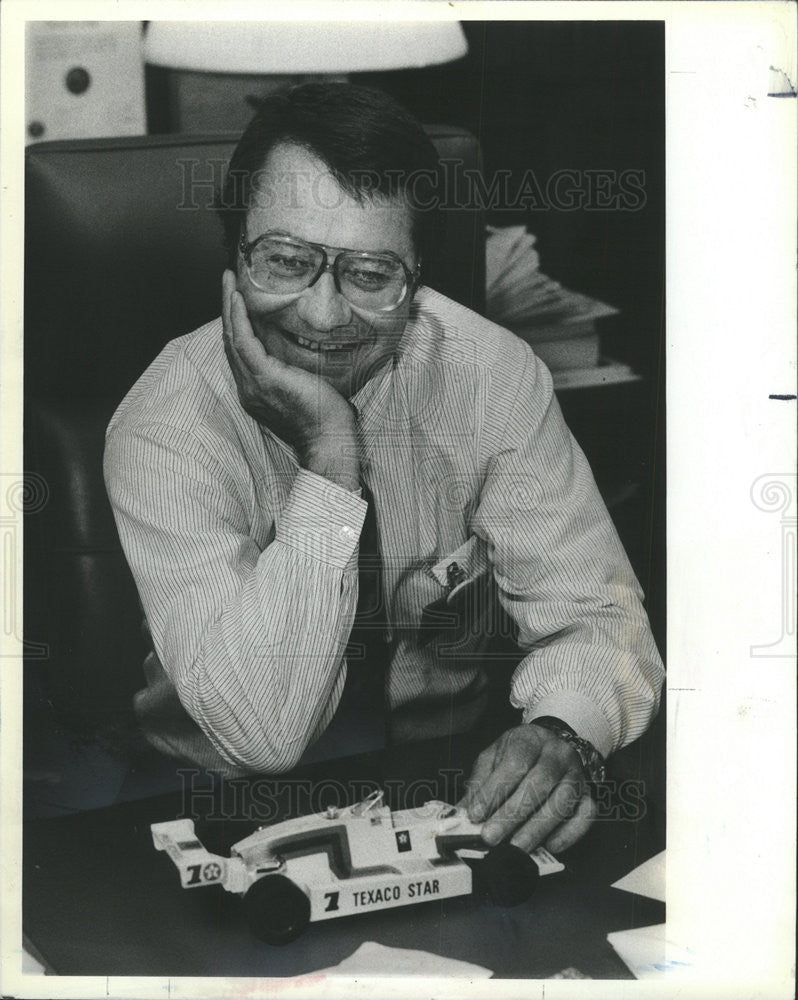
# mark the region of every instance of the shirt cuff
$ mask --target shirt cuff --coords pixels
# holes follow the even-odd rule
[[[297,474],[286,506],[277,519],[275,539],[293,548],[309,558],[343,569],[350,561],[357,546],[368,504],[356,494],[309,470],[300,469]]]
[[[577,691],[562,691],[546,695],[531,708],[525,709],[523,716],[524,723],[533,722],[535,718],[543,716],[553,716],[560,719],[573,729],[579,737],[590,742],[605,759],[613,750],[613,742],[611,729],[603,714],[589,698]]]

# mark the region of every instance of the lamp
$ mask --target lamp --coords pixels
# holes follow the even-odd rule
[[[145,58],[150,64],[185,70],[242,74],[290,74],[345,73],[420,67],[448,62],[467,54],[467,42],[458,22],[293,22],[271,21],[243,22],[155,22],[148,25],[145,46]]]
[[[210,22],[153,21],[148,24],[145,40],[145,61],[151,66],[168,69],[172,127],[182,131],[206,131],[242,129],[252,116],[252,100],[287,83],[321,79],[344,79],[348,73],[416,68],[448,62],[465,55],[469,49],[462,29],[458,22],[366,22],[236,21]]]

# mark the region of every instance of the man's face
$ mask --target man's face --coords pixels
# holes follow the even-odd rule
[[[322,377],[348,399],[396,352],[410,313],[411,295],[391,312],[370,313],[354,308],[336,289],[333,275],[328,272],[297,296],[266,294],[251,283],[244,260],[238,255],[238,287],[244,299],[254,331],[269,355]],[[362,205],[343,192],[324,164],[311,153],[297,145],[285,143],[274,147],[258,177],[258,182],[246,220],[246,238],[249,243],[268,230],[324,246],[330,262],[339,250],[393,251],[412,272],[418,261],[411,234],[411,216],[408,207],[399,200],[366,200]]]

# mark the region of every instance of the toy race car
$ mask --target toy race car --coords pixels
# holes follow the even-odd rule
[[[179,870],[184,889],[220,883],[225,889],[243,896],[250,928],[257,937],[271,944],[284,944],[298,937],[310,922],[467,894],[476,888],[486,892],[500,905],[514,905],[528,899],[539,877],[560,871],[565,867],[543,848],[529,854],[506,843],[490,849],[480,837],[481,825],[470,822],[465,811],[435,799],[418,808],[392,812],[384,803],[381,789],[355,805],[289,820],[261,828],[232,847],[230,859],[209,853],[196,837],[193,821],[187,818],[150,826],[155,847],[168,853]]]

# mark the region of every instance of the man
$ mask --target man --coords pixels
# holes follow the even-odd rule
[[[105,478],[125,551],[137,583],[155,647],[136,709],[150,740],[165,751],[226,773],[286,771],[341,727],[369,730],[384,692],[389,739],[395,743],[476,728],[489,712],[491,680],[501,673],[491,652],[496,624],[483,597],[497,598],[512,623],[520,659],[504,697],[519,712],[513,724],[478,757],[466,800],[487,841],[565,849],[588,829],[594,812],[587,779],[599,774],[603,757],[642,734],[656,710],[663,671],[640,601],[640,591],[583,456],[563,424],[547,371],[523,342],[420,283],[436,230],[428,198],[436,155],[419,124],[383,94],[347,85],[307,85],[265,101],[233,155],[220,204],[231,262],[222,279],[222,318],[169,344],[128,395],[110,423]],[[375,605],[363,607],[367,590],[366,554],[380,571]],[[363,667],[379,679],[380,699],[368,701]]]

